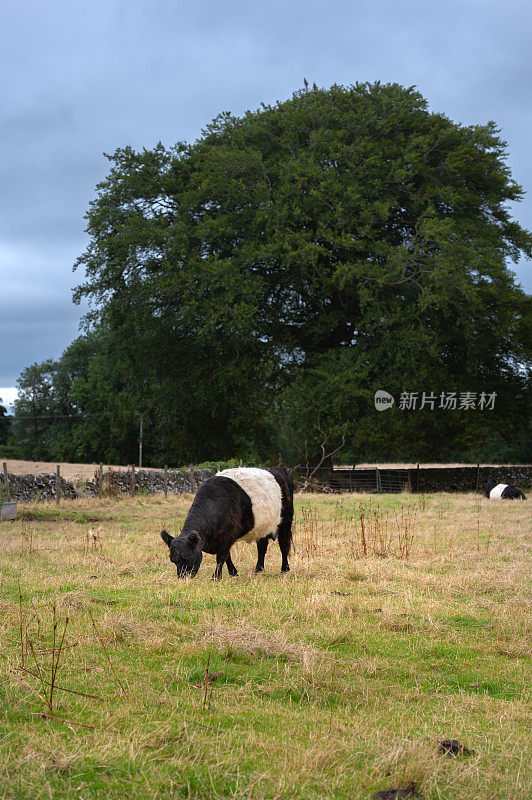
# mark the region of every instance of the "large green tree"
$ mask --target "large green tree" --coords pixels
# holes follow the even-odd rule
[[[54,396],[54,379],[57,366],[57,362],[50,359],[39,364],[35,363],[24,369],[17,382],[18,386],[18,397],[14,404],[14,419],[10,434],[10,443],[16,446],[21,457],[32,459],[46,458],[51,455],[48,438],[49,433],[57,416],[57,411]]]
[[[10,443],[20,455],[27,458],[81,461],[105,461],[112,463],[136,460],[138,419],[131,401],[129,378],[124,376],[120,362],[115,357],[115,347],[104,329],[98,327],[74,341],[57,361],[50,360],[30,366],[23,371],[18,381],[19,396],[14,405],[14,422],[10,431]]]
[[[507,168],[505,146],[494,123],[465,127],[430,109],[416,90],[377,83],[299,91],[287,101],[236,117],[222,113],[196,142],[136,152],[127,147],[117,150],[87,215],[90,244],[76,264],[86,274],[74,297],[93,302],[86,324],[105,328],[109,348],[92,375],[109,370],[109,360],[117,364],[129,412],[145,410],[157,459],[189,460],[255,452],[264,455],[280,447],[291,460],[316,457],[324,440],[333,450],[344,439],[353,457],[452,457],[475,453],[498,436],[507,443],[521,436],[526,386],[525,298],[507,265],[532,251],[532,236],[511,219],[507,204],[523,195]],[[378,387],[392,391],[497,391],[494,412],[375,412],[372,397]]]

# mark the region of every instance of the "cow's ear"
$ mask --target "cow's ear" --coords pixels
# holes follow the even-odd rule
[[[169,548],[173,540],[173,537],[164,530],[160,534],[162,539]]]
[[[190,548],[193,549],[198,545],[199,541],[200,541],[199,536],[196,531],[192,531],[187,537],[187,543]]]

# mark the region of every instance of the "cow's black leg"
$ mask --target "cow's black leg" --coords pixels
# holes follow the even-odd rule
[[[216,566],[215,571],[212,577],[213,580],[220,580],[222,576],[222,570],[225,563],[229,556],[229,551],[225,551],[217,554],[216,559]]]
[[[281,571],[286,572],[290,570],[288,558],[292,540],[291,521],[291,517],[290,519],[282,522],[278,530],[278,539],[282,557],[282,562]]]
[[[238,572],[232,561],[230,554],[228,554],[226,562],[228,571],[230,576],[237,576]]]
[[[268,538],[262,538],[257,541],[258,560],[255,569],[255,573],[263,572],[264,568],[264,561],[267,550],[268,544]]]

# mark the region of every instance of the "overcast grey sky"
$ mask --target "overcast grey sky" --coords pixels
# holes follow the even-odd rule
[[[90,0],[0,0],[0,394],[5,400],[24,366],[59,355],[75,336],[82,311],[71,303],[71,289],[83,276],[70,270],[86,244],[84,213],[109,165],[102,154],[128,144],[136,148],[196,139],[205,123],[224,109],[239,114],[260,104],[288,98],[306,79],[321,86],[378,80],[417,86],[433,108],[464,124],[496,120],[509,147],[509,163],[514,177],[529,193],[532,189],[531,128],[531,38],[532,4],[523,0],[344,0],[271,0],[261,4],[239,0]],[[518,222],[531,228],[532,197],[528,196],[513,211]],[[532,290],[530,262],[523,262],[515,269],[524,288]]]

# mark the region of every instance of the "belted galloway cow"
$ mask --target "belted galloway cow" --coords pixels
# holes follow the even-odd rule
[[[282,556],[281,572],[289,571],[288,556],[292,539],[293,499],[293,483],[287,470],[281,467],[266,468],[245,468],[227,469],[206,480],[199,488],[179,535],[174,537],[165,531],[160,532],[162,539],[168,545],[170,561],[176,565],[178,577],[194,577],[199,569],[204,552],[216,555],[216,566],[213,579],[220,580],[224,563],[232,577],[238,574],[229,554],[236,541],[257,542],[258,556],[255,572],[264,570],[264,560],[269,541],[277,538]]]
[[[490,499],[526,499],[526,497],[522,491],[514,486],[502,483],[497,483],[491,475],[483,489],[483,495]]]

